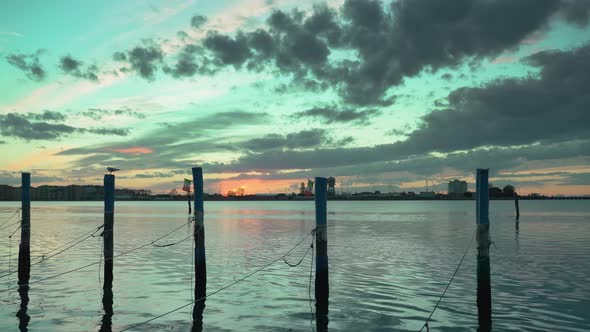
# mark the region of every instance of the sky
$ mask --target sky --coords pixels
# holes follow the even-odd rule
[[[530,193],[575,195],[590,194],[590,0],[458,0],[450,1],[406,0],[388,1],[354,0],[303,1],[299,0],[85,1],[38,1],[3,1],[0,9],[0,184],[18,185],[21,171],[32,172],[32,185],[101,184],[106,166],[118,167],[116,186],[164,192],[180,188],[194,165],[204,167],[206,192],[223,192],[242,186],[249,193],[272,193],[298,191],[299,183],[318,176],[335,176],[338,191],[423,191],[427,181],[431,190],[445,192],[450,179],[466,180],[473,192],[475,168],[490,168],[490,182],[499,187],[512,183],[520,194]]]

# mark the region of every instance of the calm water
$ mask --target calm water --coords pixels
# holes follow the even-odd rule
[[[475,230],[475,202],[329,202],[330,309],[330,331],[418,331],[446,285]],[[493,322],[496,331],[590,331],[590,203],[586,201],[521,201],[520,231],[515,232],[513,202],[491,201],[491,235],[496,247],[491,247]],[[205,220],[208,278],[208,292],[218,289],[281,255],[315,226],[313,202],[205,202]],[[290,268],[281,261],[245,281],[207,299],[204,315],[205,331],[313,331],[308,293],[311,256],[307,256],[299,267]],[[114,301],[113,332],[191,302],[192,242],[188,240],[175,246],[164,248],[148,247],[114,259]],[[103,314],[99,265],[32,285],[29,294],[29,331],[99,331]],[[102,224],[102,202],[33,202],[31,246],[32,259]],[[186,202],[118,202],[115,214],[115,254],[151,241],[186,221]],[[473,246],[431,323],[431,331],[474,331],[477,323],[476,292],[476,250]],[[59,256],[32,267],[31,282],[101,259],[101,237],[91,238]],[[143,331],[189,331],[191,306],[135,329]],[[0,292],[0,331],[18,331],[17,311],[20,303],[18,291]],[[20,231],[9,241],[9,229],[0,230],[0,269],[15,268]],[[0,224],[18,207],[16,202],[2,202],[0,206]],[[311,237],[288,258],[294,263],[300,259],[311,242]],[[167,243],[187,237],[189,230],[187,226],[159,243]],[[16,274],[0,279],[0,290],[16,286]]]

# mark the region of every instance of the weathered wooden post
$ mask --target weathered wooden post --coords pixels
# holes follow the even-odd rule
[[[516,221],[515,226],[517,230],[519,227],[519,219],[520,215],[519,208],[519,197],[517,192],[514,192],[514,200],[516,212]]]
[[[193,308],[193,324],[200,326],[202,323],[203,313],[205,306],[206,286],[207,281],[206,276],[205,236],[204,225],[203,183],[203,173],[201,167],[192,167],[194,190],[194,231],[193,231],[195,247],[195,288],[194,290],[195,304]]]
[[[30,234],[31,230],[30,215],[30,173],[21,173],[21,211],[22,215],[21,222],[21,239],[19,247],[18,266],[18,283],[19,287],[18,291],[21,299],[21,303],[18,311],[16,315],[19,319],[19,329],[26,332],[30,317],[27,313],[27,309],[29,301],[28,290],[29,292],[30,266]]]
[[[315,202],[316,224],[316,270],[315,287],[316,311],[317,331],[327,331],[328,327],[329,283],[329,270],[328,265],[327,242],[327,178],[315,177]]]
[[[477,221],[477,241],[478,245],[477,264],[477,299],[479,332],[487,332],[491,331],[492,322],[491,307],[491,290],[489,246],[490,245],[489,236],[489,204],[488,169],[477,169],[476,181],[477,199],[476,203]]]
[[[21,211],[22,215],[21,222],[21,238],[19,247],[18,268],[18,281],[19,289],[24,289],[28,290],[29,288],[28,284],[30,276],[30,234],[31,230],[30,217],[30,173],[22,173],[21,178]]]
[[[112,174],[105,174],[104,179],[104,220],[103,239],[104,267],[104,279],[103,288],[104,294],[111,294],[112,290],[113,273],[114,231],[113,233],[114,217],[115,185],[115,176]],[[103,306],[106,312],[112,309],[112,297],[111,295],[109,302],[108,296],[103,296]]]

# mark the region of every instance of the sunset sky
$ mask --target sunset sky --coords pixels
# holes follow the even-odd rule
[[[352,191],[422,191],[427,179],[434,190],[445,192],[448,181],[456,178],[468,181],[473,192],[475,168],[490,168],[492,182],[498,186],[513,184],[521,194],[590,194],[590,0],[473,1],[469,0],[437,1],[412,0],[384,1],[199,0],[189,1],[4,1],[0,8],[0,184],[19,184],[21,171],[31,171],[33,184],[101,184],[106,166],[118,167],[117,186],[165,192],[180,187],[194,165],[203,166],[207,192],[226,191],[244,185],[247,193],[274,193],[297,190],[300,182],[316,176],[335,176],[339,193],[341,186]]]

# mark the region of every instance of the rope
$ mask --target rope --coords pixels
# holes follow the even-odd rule
[[[13,218],[17,215],[22,208],[18,208],[14,213],[13,215],[12,215],[3,222],[0,226],[0,229],[4,229],[2,228],[1,227],[3,226],[7,223]]]
[[[21,225],[19,225],[9,236],[10,239],[21,227]]]
[[[19,220],[15,222],[5,226],[1,228],[0,229],[1,230],[3,230],[11,227],[21,222],[23,220]]]
[[[440,297],[439,298],[435,306],[426,320],[426,321],[422,327],[418,332],[422,332],[425,327],[429,332],[429,326],[428,324],[434,313],[437,308],[441,302],[452,282],[464,260],[468,251],[472,244],[474,239],[477,232],[477,229],[473,234],[471,239],[461,259],[449,281]]]
[[[94,236],[100,229],[104,227],[104,225],[102,225],[93,230],[92,234],[88,235],[80,240],[76,242],[62,250],[57,252],[52,255],[47,256],[43,255],[40,260],[30,264],[30,266],[34,266],[39,264],[64,252],[72,248],[91,237],[95,237]],[[16,270],[0,276],[0,279],[5,277],[13,273],[17,273],[19,271],[17,270]],[[64,247],[62,245],[60,248]],[[71,243],[71,240],[70,242],[67,243]],[[51,250],[54,251],[56,250]]]
[[[189,234],[188,236],[178,241],[162,245],[155,243],[153,243],[157,241],[153,241],[152,244],[154,247],[162,248],[176,245],[177,244],[181,243],[189,238],[193,236],[193,234]],[[191,222],[194,221],[194,218],[189,218],[188,222],[189,226]]]
[[[124,329],[120,330],[120,332],[127,331],[143,325],[160,318],[173,313],[198,302],[212,296],[241,282],[247,279],[282,259],[289,254],[296,248],[306,239],[313,234],[315,234],[315,229],[314,229],[297,243],[295,246],[290,249],[284,254],[261,267],[255,270],[241,278],[200,298],[164,313],[142,322],[135,324]]]
[[[296,267],[300,265],[309,252],[313,247],[313,242],[315,237],[316,236],[312,237],[312,242],[305,253],[299,261],[298,263],[294,264],[288,262],[286,257],[283,257],[284,263],[291,267]]]
[[[160,245],[155,243],[151,244],[155,247],[162,248],[166,247],[173,246],[182,242],[193,236],[192,234],[176,242],[166,244],[162,245]]]
[[[11,241],[12,236],[9,236],[9,251],[8,272],[10,272],[11,268],[11,258],[12,256],[11,245],[12,239]],[[9,288],[10,282],[10,277],[7,284],[7,289]]]
[[[5,290],[0,290],[0,294],[1,293],[11,290],[19,289],[20,287],[27,286],[55,278],[64,275],[78,271],[94,265],[100,264],[104,261],[110,260],[130,253],[146,247],[162,239],[178,230],[187,224],[183,222],[180,226],[167,233],[160,237],[148,243],[142,245],[138,247],[128,250],[113,256],[112,258],[102,259],[99,261],[90,263],[67,271],[54,275],[24,284],[16,287],[8,288]]]

